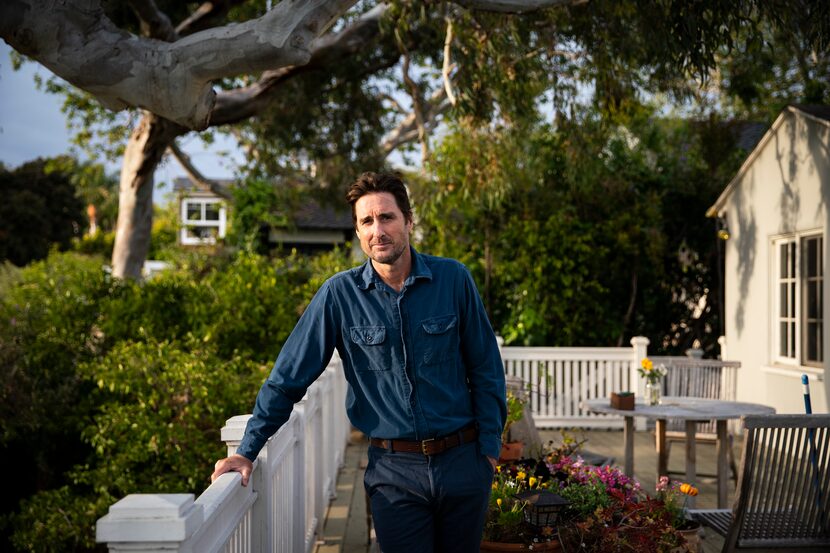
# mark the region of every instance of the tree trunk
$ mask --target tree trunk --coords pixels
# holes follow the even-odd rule
[[[149,250],[152,227],[154,172],[167,148],[177,136],[184,133],[185,129],[169,121],[145,111],[143,116],[131,135],[125,150],[120,178],[118,215],[115,242],[112,254],[112,272],[115,277],[140,279],[143,265]]]

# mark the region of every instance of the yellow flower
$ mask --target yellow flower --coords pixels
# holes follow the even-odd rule
[[[497,465],[496,467],[496,471],[497,473],[501,473],[501,467],[502,469],[501,465]]]
[[[697,496],[699,492],[697,488],[687,483],[683,483],[680,487],[680,491],[684,494],[690,496]]]
[[[537,482],[537,479],[534,477],[530,477],[529,480],[529,487],[532,488],[534,487]]]
[[[517,475],[517,479],[520,480],[520,481],[525,479],[526,475],[527,474],[523,471],[519,471]]]
[[[496,502],[497,502],[498,507],[501,509],[503,501],[501,498],[497,498]]]
[[[492,484],[491,488],[494,490],[498,489],[498,484],[494,481]]]
[[[645,358],[641,360],[641,365],[644,371],[651,371],[653,368],[653,363],[650,359],[646,358]]]

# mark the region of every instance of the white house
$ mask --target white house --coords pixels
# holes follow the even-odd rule
[[[804,407],[801,375],[808,374],[814,412],[827,412],[830,395],[830,376],[827,353],[830,335],[824,328],[824,315],[830,308],[827,282],[824,276],[827,256],[828,202],[830,198],[830,106],[791,105],[782,111],[706,215],[719,218],[726,237],[725,284],[725,359],[742,361],[738,384],[738,400],[761,402],[774,407],[781,413],[803,413]]]
[[[308,200],[294,212],[290,225],[283,227],[272,227],[264,224],[261,230],[263,239],[273,248],[294,249],[307,253],[330,250],[352,241],[354,253],[358,258],[361,254],[358,242],[354,238],[354,231],[350,210],[344,206],[343,209],[337,210],[330,206],[323,206],[313,200]],[[227,201],[214,193],[196,188],[188,178],[177,178],[174,182],[174,191],[177,195],[179,203],[180,225],[179,243],[186,246],[213,245],[219,240],[225,237],[229,222]],[[227,187],[232,186],[234,182],[219,180],[220,184]]]

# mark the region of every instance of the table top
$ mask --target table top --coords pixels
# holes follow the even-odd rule
[[[582,401],[582,406],[589,411],[599,413],[626,416],[640,416],[652,419],[707,420],[721,420],[736,419],[746,415],[769,414],[776,413],[774,408],[759,404],[724,400],[686,397],[663,396],[659,405],[651,406],[637,400],[634,410],[621,410],[610,407],[610,398],[599,398]]]

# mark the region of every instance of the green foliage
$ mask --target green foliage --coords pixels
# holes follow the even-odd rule
[[[79,234],[84,223],[83,206],[77,196],[69,174],[61,172],[48,170],[48,160],[39,159],[24,164],[12,171],[0,170],[0,196],[4,197],[0,209],[0,261],[7,260],[20,266],[45,257],[53,245],[65,250],[70,246],[71,238]]]
[[[250,179],[244,186],[240,186],[233,189],[233,210],[230,229],[226,239],[227,243],[250,251],[263,253],[267,245],[267,234],[270,226],[286,226],[290,224],[289,214],[292,208],[296,206],[296,197],[291,197],[290,190],[285,187],[278,187],[273,181],[265,179]]]
[[[248,411],[281,346],[311,297],[326,277],[350,265],[345,251],[310,258],[294,255],[274,261],[245,251],[229,259],[181,255],[177,267],[142,283],[112,280],[103,269],[103,260],[74,253],[54,254],[21,270],[7,265],[0,272],[0,454],[3,472],[18,475],[7,487],[0,508],[0,548],[27,551],[88,551],[94,548],[94,523],[115,500],[134,492],[199,492],[204,489],[213,461],[224,452],[218,433],[226,418]]]
[[[413,183],[423,250],[458,258],[471,267],[494,325],[509,345],[622,345],[632,335],[645,334],[660,351],[683,351],[699,339],[705,350],[716,347],[719,325],[720,284],[715,269],[719,257],[713,226],[703,216],[742,157],[735,149],[738,128],[714,119],[692,123],[655,118],[651,109],[630,105],[626,112],[601,119],[591,112],[572,119],[558,118],[556,126],[526,124],[500,128],[459,127],[446,137],[434,158],[436,180]]]

